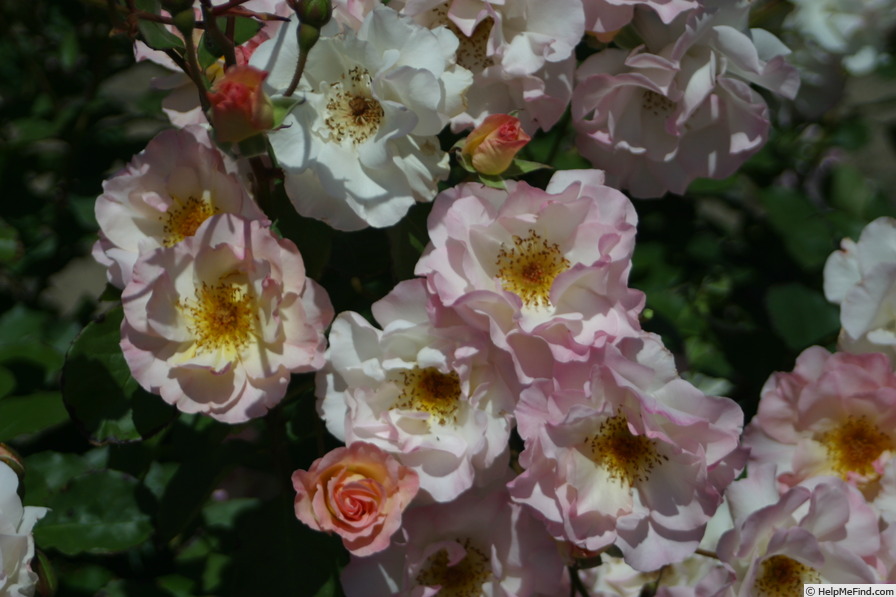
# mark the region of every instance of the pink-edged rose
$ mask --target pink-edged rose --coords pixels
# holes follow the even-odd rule
[[[747,477],[732,484],[727,493],[734,527],[720,537],[716,551],[719,559],[734,571],[736,579],[728,595],[739,597],[798,594],[804,583],[875,583],[881,580],[878,562],[881,540],[877,515],[855,488],[835,477],[819,477],[790,489],[779,496],[776,491],[775,466],[766,464],[750,465]]]
[[[136,261],[131,282],[123,290],[122,351],[132,374],[140,385],[186,413],[204,413],[226,423],[240,423],[263,415],[283,398],[292,374],[316,370],[324,365],[325,328],[333,319],[333,309],[325,290],[307,277],[301,255],[293,242],[275,236],[269,227],[257,220],[249,221],[231,214],[220,214],[207,219],[192,236],[172,246],[159,248]]]
[[[155,136],[139,154],[135,155],[127,165],[103,183],[103,192],[95,202],[95,213],[100,232],[92,251],[94,259],[107,268],[108,282],[123,289],[131,280],[133,267],[139,257],[162,247],[170,247],[194,234],[202,223],[214,214],[231,213],[252,220],[267,220],[240,179],[236,162],[217,148],[206,130],[196,125],[184,128],[165,130]]]
[[[488,175],[498,175],[505,171],[511,164],[516,154],[530,141],[531,137],[522,130],[518,118],[505,114],[492,114],[469,134],[461,152],[470,159],[473,167],[477,172]]]
[[[894,519],[893,497],[896,493],[896,470],[893,456],[896,452],[896,375],[887,356],[881,353],[854,354],[841,352],[831,353],[821,346],[812,346],[801,353],[792,372],[779,372],[772,375],[763,387],[757,413],[745,431],[743,442],[751,451],[751,464],[777,464],[779,490],[783,490],[816,477],[832,476],[838,477],[859,489],[887,519]]]
[[[451,502],[416,506],[406,513],[400,533],[402,541],[394,540],[387,550],[368,558],[352,557],[340,576],[342,587],[347,597],[430,597],[437,594],[442,596],[541,597],[556,596],[564,574],[563,562],[556,544],[546,532],[543,526],[522,507],[511,502],[501,482],[506,476],[498,473],[492,486],[471,489]]]
[[[211,106],[210,120],[216,130],[216,137],[219,142],[238,142],[271,128],[274,124],[273,104],[262,89],[262,83],[267,77],[267,73],[252,66],[245,65],[232,67],[226,71],[224,77],[216,81],[208,95]]]
[[[346,447],[337,448],[313,462],[308,471],[298,470],[293,473],[292,482],[297,493],[295,500],[295,511],[297,518],[315,530],[337,533],[341,538],[347,550],[357,556],[366,556],[387,549],[393,534],[401,525],[402,513],[418,492],[419,482],[415,472],[399,463],[396,459],[372,444],[359,442]]]

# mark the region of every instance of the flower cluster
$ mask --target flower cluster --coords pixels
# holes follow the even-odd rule
[[[230,424],[263,415],[284,397],[291,373],[315,370],[323,366],[324,331],[334,314],[325,290],[306,277],[301,256],[292,241],[278,238],[241,180],[235,163],[212,144],[206,130],[196,127],[161,132],[127,167],[107,181],[95,207],[101,235],[94,248],[94,257],[107,267],[108,280],[122,289],[123,317],[121,346],[132,375],[143,386],[185,412],[203,412]]]
[[[563,583],[562,563],[541,568],[540,580],[555,588],[540,587],[505,545],[504,532],[516,537],[520,548],[559,541],[585,554],[616,547],[637,570],[652,570],[682,560],[697,547],[725,489],[743,467],[746,455],[738,446],[743,414],[731,399],[709,396],[678,376],[672,358],[657,336],[642,331],[638,319],[644,296],[627,286],[637,218],[627,197],[605,185],[599,171],[556,172],[545,190],[507,181],[505,191],[471,183],[445,191],[436,199],[427,224],[431,241],[417,264],[418,279],[402,282],[371,309],[379,329],[354,312],[339,314],[332,327],[326,365],[317,375],[318,406],[330,432],[349,446],[372,444],[391,455],[419,477],[420,495],[405,513],[402,526],[382,553],[361,561],[354,559],[343,575],[349,595],[364,594],[363,587],[382,586],[384,594],[407,594],[445,583],[475,591],[491,585],[498,594],[548,595]],[[507,529],[480,535],[479,510],[500,508],[491,520],[508,518]],[[507,467],[512,426],[523,440],[516,476]],[[435,518],[446,521],[426,531],[415,521]],[[490,503],[460,518],[467,502]]]

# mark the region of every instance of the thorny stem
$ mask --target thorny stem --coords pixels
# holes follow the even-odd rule
[[[303,50],[300,46],[299,51],[299,56],[293,77],[289,85],[284,94],[284,97],[289,97],[293,95],[299,83],[304,70],[307,59],[308,50]]]
[[[248,159],[253,173],[254,181],[253,189],[256,201],[264,213],[271,217],[272,210],[270,186],[270,171],[264,162],[261,156],[255,156]]]
[[[206,34],[210,36],[218,47],[223,51],[226,67],[234,66],[236,62],[234,47],[232,41],[232,37],[228,37],[222,33],[217,24],[217,20],[213,15],[213,7],[210,0],[201,0],[203,20],[206,25]]]
[[[184,39],[186,50],[187,73],[196,85],[199,97],[200,103],[204,112],[207,112],[211,106],[206,91],[206,86],[203,79],[201,68],[199,64],[195,44],[191,35],[184,35]]]
[[[578,594],[582,597],[589,597],[588,591],[578,574],[578,567],[573,565],[574,566],[568,566],[568,570],[570,578],[570,597],[574,597]]]

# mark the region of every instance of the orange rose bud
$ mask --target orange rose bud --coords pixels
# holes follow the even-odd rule
[[[262,91],[262,83],[269,73],[250,66],[231,66],[223,77],[215,82],[208,94],[211,105],[210,119],[215,131],[216,140],[223,143],[241,141],[274,127],[274,110],[270,98]]]
[[[511,164],[515,156],[530,140],[530,136],[521,129],[519,119],[513,116],[502,114],[495,114],[488,117],[470,133],[462,149],[462,153],[467,154],[473,166],[477,172],[487,175],[498,175],[505,171]]]

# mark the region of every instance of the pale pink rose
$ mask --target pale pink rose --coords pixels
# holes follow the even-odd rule
[[[652,9],[665,24],[669,24],[681,14],[699,7],[699,2],[695,0],[583,0],[585,15],[585,23],[586,31],[602,34],[615,32],[627,25],[633,20],[635,8],[640,7]]]
[[[709,520],[722,501],[722,493],[746,460],[737,446],[744,416],[737,404],[726,398],[707,396],[676,374],[672,356],[655,337],[646,335],[640,339],[631,338],[595,347],[587,362],[556,363],[553,382],[536,384],[523,391],[515,413],[525,448],[518,461],[525,471],[507,486],[514,500],[532,507],[552,535],[591,552],[615,545],[621,550],[627,563],[637,570],[650,571],[682,560],[696,550]]]
[[[517,109],[524,129],[532,133],[537,127],[548,131],[559,119],[570,100],[575,59],[573,50],[581,39],[584,29],[584,18],[580,0],[555,0],[549,4],[532,0],[512,0],[499,2],[454,0],[439,3],[428,0],[396,0],[389,4],[427,28],[446,27],[457,36],[459,43],[456,53],[457,63],[473,72],[474,82],[467,94],[464,112],[451,118],[452,129],[457,132],[481,123],[489,114],[508,113]]]
[[[724,178],[732,173],[765,143],[770,125],[766,102],[749,86],[753,83],[792,99],[799,85],[797,71],[783,61],[788,49],[768,32],[748,29],[749,3],[728,2],[712,10],[708,5],[667,26],[653,13],[641,12],[636,29],[642,33],[645,43],[630,52],[611,48],[590,56],[579,68],[571,106],[579,150],[596,166],[607,171],[608,184],[629,190],[635,197],[658,197],[669,191],[681,194],[696,177]]]
[[[491,490],[473,489],[452,502],[416,507],[405,512],[400,541],[396,539],[386,550],[367,558],[353,558],[343,570],[341,581],[347,597],[429,597],[435,595],[486,595],[494,597],[557,597],[565,572],[557,546],[540,524],[521,507],[512,503],[500,484]]]
[[[634,240],[636,215],[630,201],[620,192],[603,185],[602,172],[591,170],[556,172],[545,192],[521,182],[507,182],[507,191],[488,188],[478,184],[466,184],[447,190],[437,198],[428,222],[431,242],[416,266],[416,274],[426,276],[427,288],[434,302],[449,309],[471,327],[488,333],[495,345],[512,353],[521,379],[526,383],[542,375],[539,370],[551,362],[541,357],[572,358],[585,353],[597,335],[634,335],[640,328],[637,318],[643,304],[643,294],[626,286]]]
[[[121,289],[130,282],[134,265],[139,257],[161,247],[169,247],[193,235],[202,223],[214,214],[231,213],[248,219],[267,220],[238,177],[236,164],[213,145],[206,131],[197,126],[181,130],[166,130],[157,135],[127,166],[103,183],[103,194],[99,196],[95,205],[95,211],[100,230],[99,237],[93,248],[93,257],[108,268],[107,276],[110,283]]]
[[[367,556],[385,549],[389,546],[392,536],[401,525],[402,514],[417,494],[419,482],[415,473],[375,446],[359,442],[346,447],[335,449],[313,462],[308,471],[298,470],[293,473],[292,482],[296,492],[295,511],[297,518],[315,530],[339,534],[347,550],[357,556]]]
[[[532,138],[521,129],[519,118],[505,114],[494,114],[489,116],[469,134],[462,148],[461,153],[468,157],[476,171],[488,175],[498,175],[504,172],[511,164],[516,155]]]
[[[194,236],[170,247],[163,247],[141,257],[135,265],[132,279],[123,292],[122,350],[133,375],[140,385],[187,413],[203,413],[227,423],[239,423],[265,414],[283,398],[292,373],[315,371],[324,364],[325,328],[333,318],[333,310],[325,291],[306,276],[303,261],[293,242],[276,237],[270,228],[257,221],[249,221],[226,213],[211,218],[201,225]]]
[[[856,489],[834,477],[816,478],[811,484],[795,486],[779,497],[775,489],[775,471],[772,465],[751,465],[746,478],[733,484],[729,489],[729,498],[734,519],[734,528],[720,538],[717,550],[717,556],[734,570],[736,577],[731,594],[740,597],[771,594],[800,594],[803,583],[874,583],[882,580],[876,568],[881,543],[877,516]]]
[[[599,566],[580,571],[579,575],[588,591],[589,597],[641,597],[646,594],[656,597],[722,597],[726,595],[725,590],[733,581],[733,572],[727,566],[712,558],[696,554],[690,556],[681,562],[665,566],[659,570],[650,572],[640,572],[625,563],[623,559],[601,554],[602,562]]]
[[[896,222],[893,218],[881,217],[868,224],[863,230],[857,242],[847,238],[842,241],[840,249],[829,256],[824,269],[824,291],[829,301],[840,306],[840,314],[842,329],[838,345],[841,350],[857,353],[866,352],[884,352],[896,363],[896,308]]]
[[[274,124],[274,109],[270,99],[262,90],[262,83],[267,76],[267,72],[245,65],[228,68],[223,77],[216,80],[207,95],[211,106],[210,119],[215,131],[215,139],[220,143],[238,142],[272,128]]]
[[[316,387],[321,415],[332,434],[349,445],[359,441],[375,444],[417,472],[422,495],[440,502],[449,501],[479,482],[489,481],[494,471],[507,468],[512,408],[519,390],[512,384],[515,378],[507,357],[490,346],[487,336],[471,334],[467,328],[434,327],[428,318],[423,280],[403,281],[383,299],[373,304],[372,310],[381,331],[354,312],[342,312],[332,324],[326,367],[318,373]]]
[[[782,489],[819,476],[837,476],[860,489],[872,501],[892,501],[896,488],[892,476],[896,471],[890,463],[896,450],[896,376],[887,357],[879,352],[856,355],[845,353],[830,353],[824,348],[816,346],[807,349],[798,357],[793,373],[774,373],[763,387],[757,413],[745,431],[744,444],[751,449],[751,462],[776,464]]]

